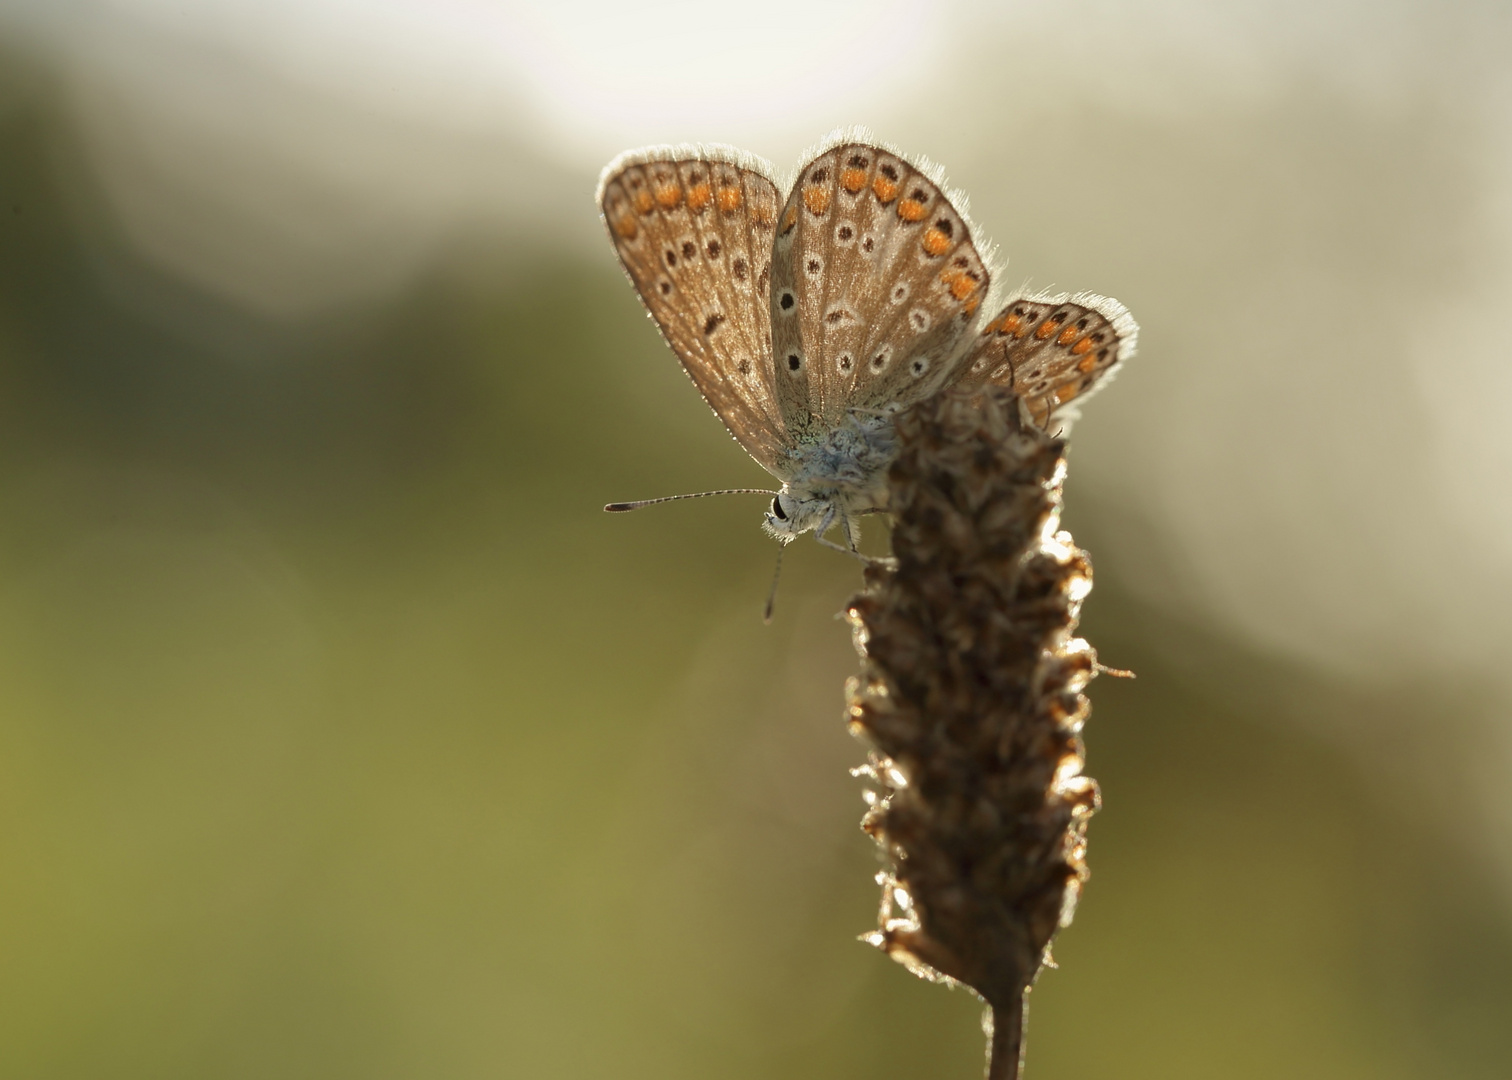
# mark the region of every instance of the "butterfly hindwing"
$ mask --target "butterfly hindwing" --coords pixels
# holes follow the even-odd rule
[[[834,429],[851,409],[879,410],[908,404],[935,391],[954,373],[948,364],[975,323],[989,276],[966,222],[934,180],[898,156],[866,143],[850,142],[826,150],[802,168],[777,223],[772,272],[771,308],[777,400],[789,431],[799,440]]]
[[[790,441],[774,387],[769,299],[772,239],[780,202],[777,188],[758,161],[737,151],[714,148],[660,148],[623,155],[607,168],[600,186],[600,204],[613,244],[638,293],[698,390],[738,441],[764,468],[781,475]]]
[[[1107,383],[1123,361],[1134,353],[1138,328],[1131,315],[1118,301],[1088,293],[1051,295],[1024,295],[1011,299],[979,333],[959,370],[955,385],[967,388],[992,384],[1013,388],[1025,402],[1037,423],[1047,425],[1052,415],[1085,398]]]

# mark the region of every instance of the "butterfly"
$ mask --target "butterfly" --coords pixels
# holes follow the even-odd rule
[[[851,131],[832,136],[800,170],[784,198],[767,162],[727,146],[658,146],[621,154],[602,173],[597,197],[611,241],[634,287],[695,386],[741,446],[781,483],[781,490],[734,489],[733,493],[771,494],[763,528],[784,544],[812,529],[822,544],[856,552],[860,515],[887,510],[886,472],[896,452],[893,414],[947,387],[1008,386],[1041,427],[1070,420],[1073,406],[1104,385],[1134,351],[1138,326],[1121,303],[1095,294],[1014,294],[979,328],[991,294],[988,260],[973,238],[962,198],[946,191],[940,171]],[[666,499],[607,505],[607,510],[628,510]],[[844,531],[844,547],[825,538],[836,524]]]

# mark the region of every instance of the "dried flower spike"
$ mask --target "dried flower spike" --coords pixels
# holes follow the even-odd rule
[[[1091,589],[1091,565],[1059,527],[1065,443],[1034,426],[1014,394],[994,388],[981,395],[949,391],[916,405],[897,419],[899,450],[889,475],[895,567],[878,563],[867,570],[867,587],[847,609],[864,668],[847,686],[850,729],[870,747],[869,764],[860,771],[876,786],[862,827],[879,843],[892,868],[884,874],[879,929],[866,938],[924,977],[962,982],[989,1003],[992,1029],[989,1080],[1012,1080],[1019,1075],[1025,998],[1058,929],[1069,922],[1085,878],[1085,828],[1100,799],[1095,782],[1081,774],[1083,748],[1079,733],[1090,708],[1082,690],[1099,669],[1094,651],[1074,633],[1081,603]]]

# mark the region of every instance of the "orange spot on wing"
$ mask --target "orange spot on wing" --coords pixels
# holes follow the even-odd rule
[[[852,167],[842,170],[840,177],[840,183],[846,190],[852,194],[859,192],[866,184],[866,172],[861,169]]]
[[[899,217],[906,222],[914,223],[923,219],[926,215],[924,204],[914,199],[904,199],[899,203],[897,211]]]
[[[638,227],[632,214],[625,214],[619,218],[615,224],[615,231],[622,238],[626,240],[633,240],[638,232]]]
[[[1083,339],[1074,346],[1071,351],[1073,354],[1080,355],[1090,351],[1093,347],[1093,343],[1090,337]]]
[[[1097,365],[1097,358],[1093,355],[1089,354],[1082,357],[1076,366],[1079,371],[1083,373],[1090,373]]]
[[[1057,403],[1063,404],[1068,401],[1077,396],[1080,391],[1079,385],[1071,383],[1062,386],[1057,389],[1054,394]]]
[[[781,234],[786,235],[795,227],[797,219],[797,207],[794,205],[789,207],[783,218],[781,229]]]
[[[924,250],[931,256],[939,256],[945,254],[950,249],[950,239],[938,228],[931,227],[926,233],[923,239]]]
[[[1011,314],[1002,319],[1002,333],[1006,334],[1018,332],[1022,325],[1022,320],[1017,314]]]
[[[1004,320],[1000,319],[994,319],[985,326],[981,332],[983,336],[996,332]]]
[[[712,202],[712,192],[710,186],[706,183],[699,183],[690,188],[687,195],[688,207],[695,212],[701,212]]]
[[[972,295],[979,287],[979,282],[967,272],[959,270],[954,270],[943,274],[940,280],[947,285],[952,296],[957,300],[963,300]],[[975,310],[974,304],[970,310]]]
[[[653,208],[655,204],[652,196],[649,191],[642,189],[636,192],[634,196],[634,204],[637,210],[642,214],[649,213]]]
[[[676,183],[668,182],[658,187],[655,194],[657,202],[665,209],[670,210],[679,205],[683,197],[683,191]]]
[[[896,197],[898,190],[898,184],[879,174],[873,181],[873,190],[880,202],[884,204],[890,203]]]
[[[977,310],[980,305],[980,297],[973,295],[965,304],[963,309],[967,315],[971,315]]]
[[[1079,332],[1074,325],[1068,325],[1061,333],[1057,340],[1057,344],[1063,346],[1071,344],[1076,338]]]
[[[1052,319],[1046,319],[1035,332],[1035,337],[1040,340],[1048,339],[1059,328],[1060,324]]]
[[[822,187],[811,187],[804,191],[803,200],[805,205],[810,212],[816,215],[822,215],[828,208],[831,196],[830,189]]]
[[[733,186],[719,188],[716,197],[716,202],[719,210],[726,213],[732,212],[740,206],[742,199],[742,194],[740,188]]]

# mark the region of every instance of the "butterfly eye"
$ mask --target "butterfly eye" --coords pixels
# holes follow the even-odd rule
[[[780,496],[774,496],[771,507],[773,515],[780,520],[787,520],[787,516],[782,507],[780,500]]]

